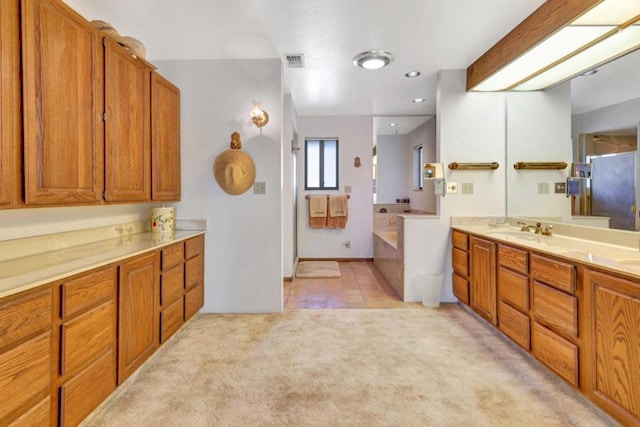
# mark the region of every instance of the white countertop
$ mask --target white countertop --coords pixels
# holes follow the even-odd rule
[[[171,234],[162,234],[147,232],[132,234],[96,241],[90,243],[63,248],[7,260],[0,262],[0,298],[33,288],[67,277],[155,250],[190,238],[205,233],[205,230],[192,230],[188,231],[177,231]]]
[[[591,265],[626,274],[640,279],[640,251],[628,247],[598,242],[596,241],[554,234],[550,236],[521,231],[519,227],[497,226],[486,224],[456,224],[451,228],[497,241],[511,244],[556,256],[584,264]]]

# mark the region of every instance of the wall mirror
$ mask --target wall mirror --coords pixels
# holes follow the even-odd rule
[[[567,215],[562,216],[540,213],[538,202],[536,218],[556,221],[569,222],[580,225],[616,228],[624,230],[640,230],[637,208],[640,203],[640,160],[638,156],[638,128],[640,121],[640,79],[637,71],[640,67],[640,49],[600,67],[595,75],[575,77],[570,83],[571,95],[571,138],[566,141],[571,145],[572,158],[559,160],[569,162],[585,162],[593,164],[593,176],[588,184],[589,190],[578,201],[566,197]],[[507,199],[507,215],[528,210],[526,206],[513,207]],[[512,175],[507,175],[507,191],[516,191],[518,184]],[[507,138],[508,150],[517,149],[518,141]],[[563,178],[570,174],[568,169],[563,172]]]
[[[373,193],[374,213],[384,208],[386,212],[401,212],[410,211],[420,213],[436,213],[436,202],[433,193],[433,182],[424,179],[423,165],[434,163],[436,159],[435,128],[435,116],[422,116],[373,116]]]

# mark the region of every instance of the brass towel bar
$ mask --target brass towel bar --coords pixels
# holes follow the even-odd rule
[[[494,170],[499,168],[499,162],[475,163],[463,163],[453,162],[448,164],[448,168],[452,170]]]
[[[514,164],[514,169],[518,170],[525,169],[535,169],[540,170],[544,169],[549,170],[559,170],[567,168],[567,163],[563,162],[518,162]]]

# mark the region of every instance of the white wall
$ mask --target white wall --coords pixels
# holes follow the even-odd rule
[[[299,136],[302,148],[299,157],[299,187],[298,212],[299,254],[300,258],[373,258],[372,181],[373,177],[372,160],[372,140],[373,136],[371,116],[298,116]],[[337,137],[339,141],[339,191],[304,191],[304,139],[315,137]],[[324,194],[343,193],[346,185],[353,187],[349,203],[349,215],[346,229],[310,228],[308,224],[308,205],[305,194]],[[353,161],[357,155],[361,160],[361,167],[356,168]],[[351,241],[351,248],[347,249],[342,244],[346,241]]]
[[[407,147],[409,151],[410,161],[412,161],[412,154],[413,148],[419,145],[423,145],[423,157],[424,163],[436,162],[436,119],[430,118],[429,120],[411,132],[407,136],[408,140]],[[413,163],[409,163],[409,175],[407,179],[412,190],[411,194],[410,207],[413,209],[436,214],[436,196],[433,195],[434,189],[432,180],[423,180],[423,190],[413,190],[413,175],[415,172],[412,167]]]
[[[554,193],[554,182],[565,182],[569,169],[559,170],[515,170],[512,165],[518,162],[531,162],[542,161],[571,163],[572,155],[571,128],[571,100],[570,83],[566,83],[549,90],[536,92],[511,92],[506,94],[507,106],[507,160],[505,166],[507,173],[507,212],[508,216],[551,217],[567,217],[571,215],[571,205],[564,193]],[[548,184],[550,193],[538,193],[539,183]]]
[[[264,60],[204,60],[156,61],[159,71],[181,89],[182,165],[182,200],[178,205],[179,218],[207,218],[209,227],[206,237],[205,268],[205,312],[276,312],[282,310],[282,193],[282,141],[283,101],[281,85],[281,61],[277,59]],[[222,190],[213,177],[212,167],[215,157],[229,147],[230,136],[233,131],[240,132],[244,151],[251,155],[256,165],[256,181],[266,181],[266,195],[254,195],[251,189],[242,195],[230,196]],[[260,131],[249,119],[253,101],[260,101],[262,106],[270,114],[270,122]]]
[[[412,196],[412,182],[407,180],[407,168],[411,168],[412,154],[408,148],[409,141],[407,133],[400,135],[377,135],[377,152],[376,203],[381,204],[388,204],[395,203],[397,198],[398,199]]]
[[[607,131],[635,128],[640,120],[640,98],[636,98],[628,101],[573,116],[573,126],[572,133],[576,141],[579,134],[584,133],[606,132]]]

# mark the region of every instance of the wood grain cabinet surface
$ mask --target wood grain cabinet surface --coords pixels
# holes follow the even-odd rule
[[[52,336],[53,314],[53,297],[51,284],[34,290],[25,292],[0,300],[0,385],[0,425],[6,425],[18,419],[24,422],[29,420],[47,418],[42,415],[45,409],[48,415],[51,408],[43,401],[51,392],[52,377],[51,373],[53,346]]]
[[[120,266],[119,282],[118,320],[118,383],[120,384],[134,372],[159,346],[159,301],[160,255],[157,251],[150,254],[142,255],[126,262]]]
[[[21,130],[20,63],[19,26],[19,0],[1,0],[0,5],[0,140],[0,209],[14,207],[20,192],[20,185],[21,179],[19,166],[21,141]]]
[[[455,297],[460,301],[467,305],[470,305],[469,284],[469,262],[468,245],[469,237],[467,234],[454,230],[452,232],[452,266],[454,271],[453,278],[453,292]]]
[[[497,325],[497,311],[496,306],[497,302],[496,289],[496,244],[490,241],[471,236],[469,240],[470,252],[470,302],[471,308],[493,325]]]
[[[104,103],[102,46],[98,31],[87,21],[59,0],[21,0],[24,128],[24,181],[25,203],[29,205],[84,204],[100,203],[102,196],[104,177],[104,130],[102,116]]]
[[[589,346],[586,381],[587,392],[592,399],[619,418],[626,425],[640,425],[640,283],[627,280],[606,274],[586,269],[584,273],[585,293],[589,321],[587,325]]]
[[[181,197],[180,131],[180,92],[178,88],[154,71],[151,75],[151,115],[152,187],[152,199],[158,201],[179,201]]]
[[[135,201],[142,202],[151,200],[151,185],[150,84],[151,69],[112,39],[105,37],[105,82],[106,104],[105,145],[105,197],[106,201],[130,202]]]
[[[185,262],[185,320],[191,318],[204,304],[204,234],[185,241],[185,245],[187,258]]]

